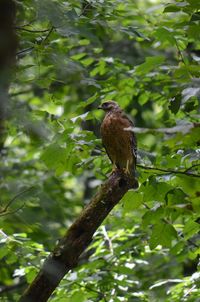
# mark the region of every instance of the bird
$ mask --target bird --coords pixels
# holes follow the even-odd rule
[[[132,122],[125,113],[116,102],[112,100],[108,100],[101,104],[98,108],[105,111],[105,116],[102,122],[100,129],[101,136],[103,145],[105,149],[107,154],[111,161],[113,165],[113,172],[117,169],[122,171],[130,177],[134,179],[134,183],[133,187],[136,188],[138,187],[138,182],[136,178],[136,171],[137,149],[137,144],[135,135],[132,130],[133,126],[134,126]]]

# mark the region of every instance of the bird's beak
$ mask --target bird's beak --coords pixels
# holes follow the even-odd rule
[[[98,109],[103,109],[101,104],[100,106],[99,104]]]

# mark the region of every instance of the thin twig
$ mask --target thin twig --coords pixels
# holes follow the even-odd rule
[[[187,171],[191,170],[196,167],[200,166],[200,164],[195,164],[185,170],[184,172],[189,172]]]
[[[199,248],[199,245],[198,245],[190,239],[187,240],[187,241],[196,248]]]
[[[82,10],[82,11],[78,17],[81,17],[83,14],[84,16],[84,14],[87,9],[91,4],[89,3],[87,3]]]
[[[24,286],[26,283],[26,281],[22,281],[16,284],[11,285],[3,286],[0,287],[0,294],[5,293],[18,289],[20,287]]]
[[[28,90],[24,90],[12,93],[9,94],[9,97],[13,97],[17,96],[31,92],[32,92],[32,89],[26,89]]]
[[[37,42],[37,45],[43,45],[47,40],[54,29],[54,26],[52,26],[49,30],[46,36],[39,42]],[[35,47],[33,46],[28,48],[27,48],[18,52],[17,53],[16,55],[18,56],[19,55],[26,52],[33,50]]]
[[[152,209],[144,202],[142,203],[145,208],[149,210]]]
[[[176,39],[175,40],[174,38],[177,49],[179,57],[180,55],[181,60],[184,64],[186,67],[186,63],[182,53],[179,47]]]
[[[22,27],[20,28],[29,26],[36,21],[36,19],[31,20],[29,23],[21,24],[20,27]]]
[[[7,212],[8,209],[15,200],[20,196],[29,191],[33,188],[33,186],[25,190],[20,192],[16,195],[9,201],[8,202],[4,208],[0,211],[0,216],[6,215],[8,213],[10,214],[15,212],[17,210],[11,211],[13,212]],[[17,209],[18,210],[22,208],[20,207],[21,208]]]
[[[87,285],[82,285],[79,283],[75,281],[76,282],[72,282],[82,288],[86,289],[97,294],[102,298],[105,300],[103,301],[107,301],[104,294],[103,293],[99,291],[94,289]]]
[[[15,28],[16,30],[20,30],[32,33],[40,33],[49,32],[50,29],[38,30],[34,30],[23,28],[25,27],[16,26]]]
[[[20,51],[15,54],[18,56],[26,52],[30,51],[34,49],[33,45],[32,47],[27,48]]]
[[[16,209],[12,211],[8,211],[0,213],[0,217],[8,215],[14,214],[21,210],[25,205],[25,203],[23,203],[23,205]]]
[[[176,39],[174,38],[178,53],[178,55],[179,55],[181,60],[185,67],[189,77],[192,79],[193,77],[191,73],[188,68],[188,65],[186,63],[182,53],[180,49]]]
[[[42,40],[40,44],[41,44],[41,45],[45,43],[53,31],[54,30],[54,26],[52,26],[49,30],[47,34],[43,40]]]
[[[137,163],[137,167],[148,170],[153,170],[157,171],[166,172],[168,174],[179,174],[193,177],[200,178],[200,175],[192,173],[186,172],[189,170],[193,167],[194,166],[192,166],[186,170],[184,171],[171,170],[167,169],[160,168],[154,167],[145,166],[138,164]]]

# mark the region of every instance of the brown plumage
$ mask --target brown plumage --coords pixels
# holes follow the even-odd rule
[[[128,118],[116,102],[112,101],[105,101],[102,105],[98,107],[106,112],[104,119],[101,125],[101,130],[102,142],[110,159],[113,164],[114,168],[122,170],[129,175],[135,179],[135,183],[134,187],[139,186],[135,177],[136,162],[137,154],[137,147],[135,135],[132,131],[127,131],[126,129],[133,126],[133,124]]]

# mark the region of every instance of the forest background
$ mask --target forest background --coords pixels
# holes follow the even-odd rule
[[[97,230],[92,242],[81,258],[78,266],[67,274],[49,300],[53,302],[120,301],[178,301],[200,302],[199,242],[200,220],[200,103],[200,2],[195,0],[175,1],[158,1],[105,0],[97,1],[27,0],[14,2],[9,0],[0,2],[1,45],[0,50],[0,95],[1,99],[0,112],[0,182],[0,301],[17,301],[28,284],[32,282],[47,256],[100,186],[107,178],[112,168],[101,143],[99,129],[103,114],[96,108],[103,100],[114,99],[134,120],[138,144],[138,178],[141,185],[137,191],[130,190]],[[6,3],[11,6],[4,10]]]

